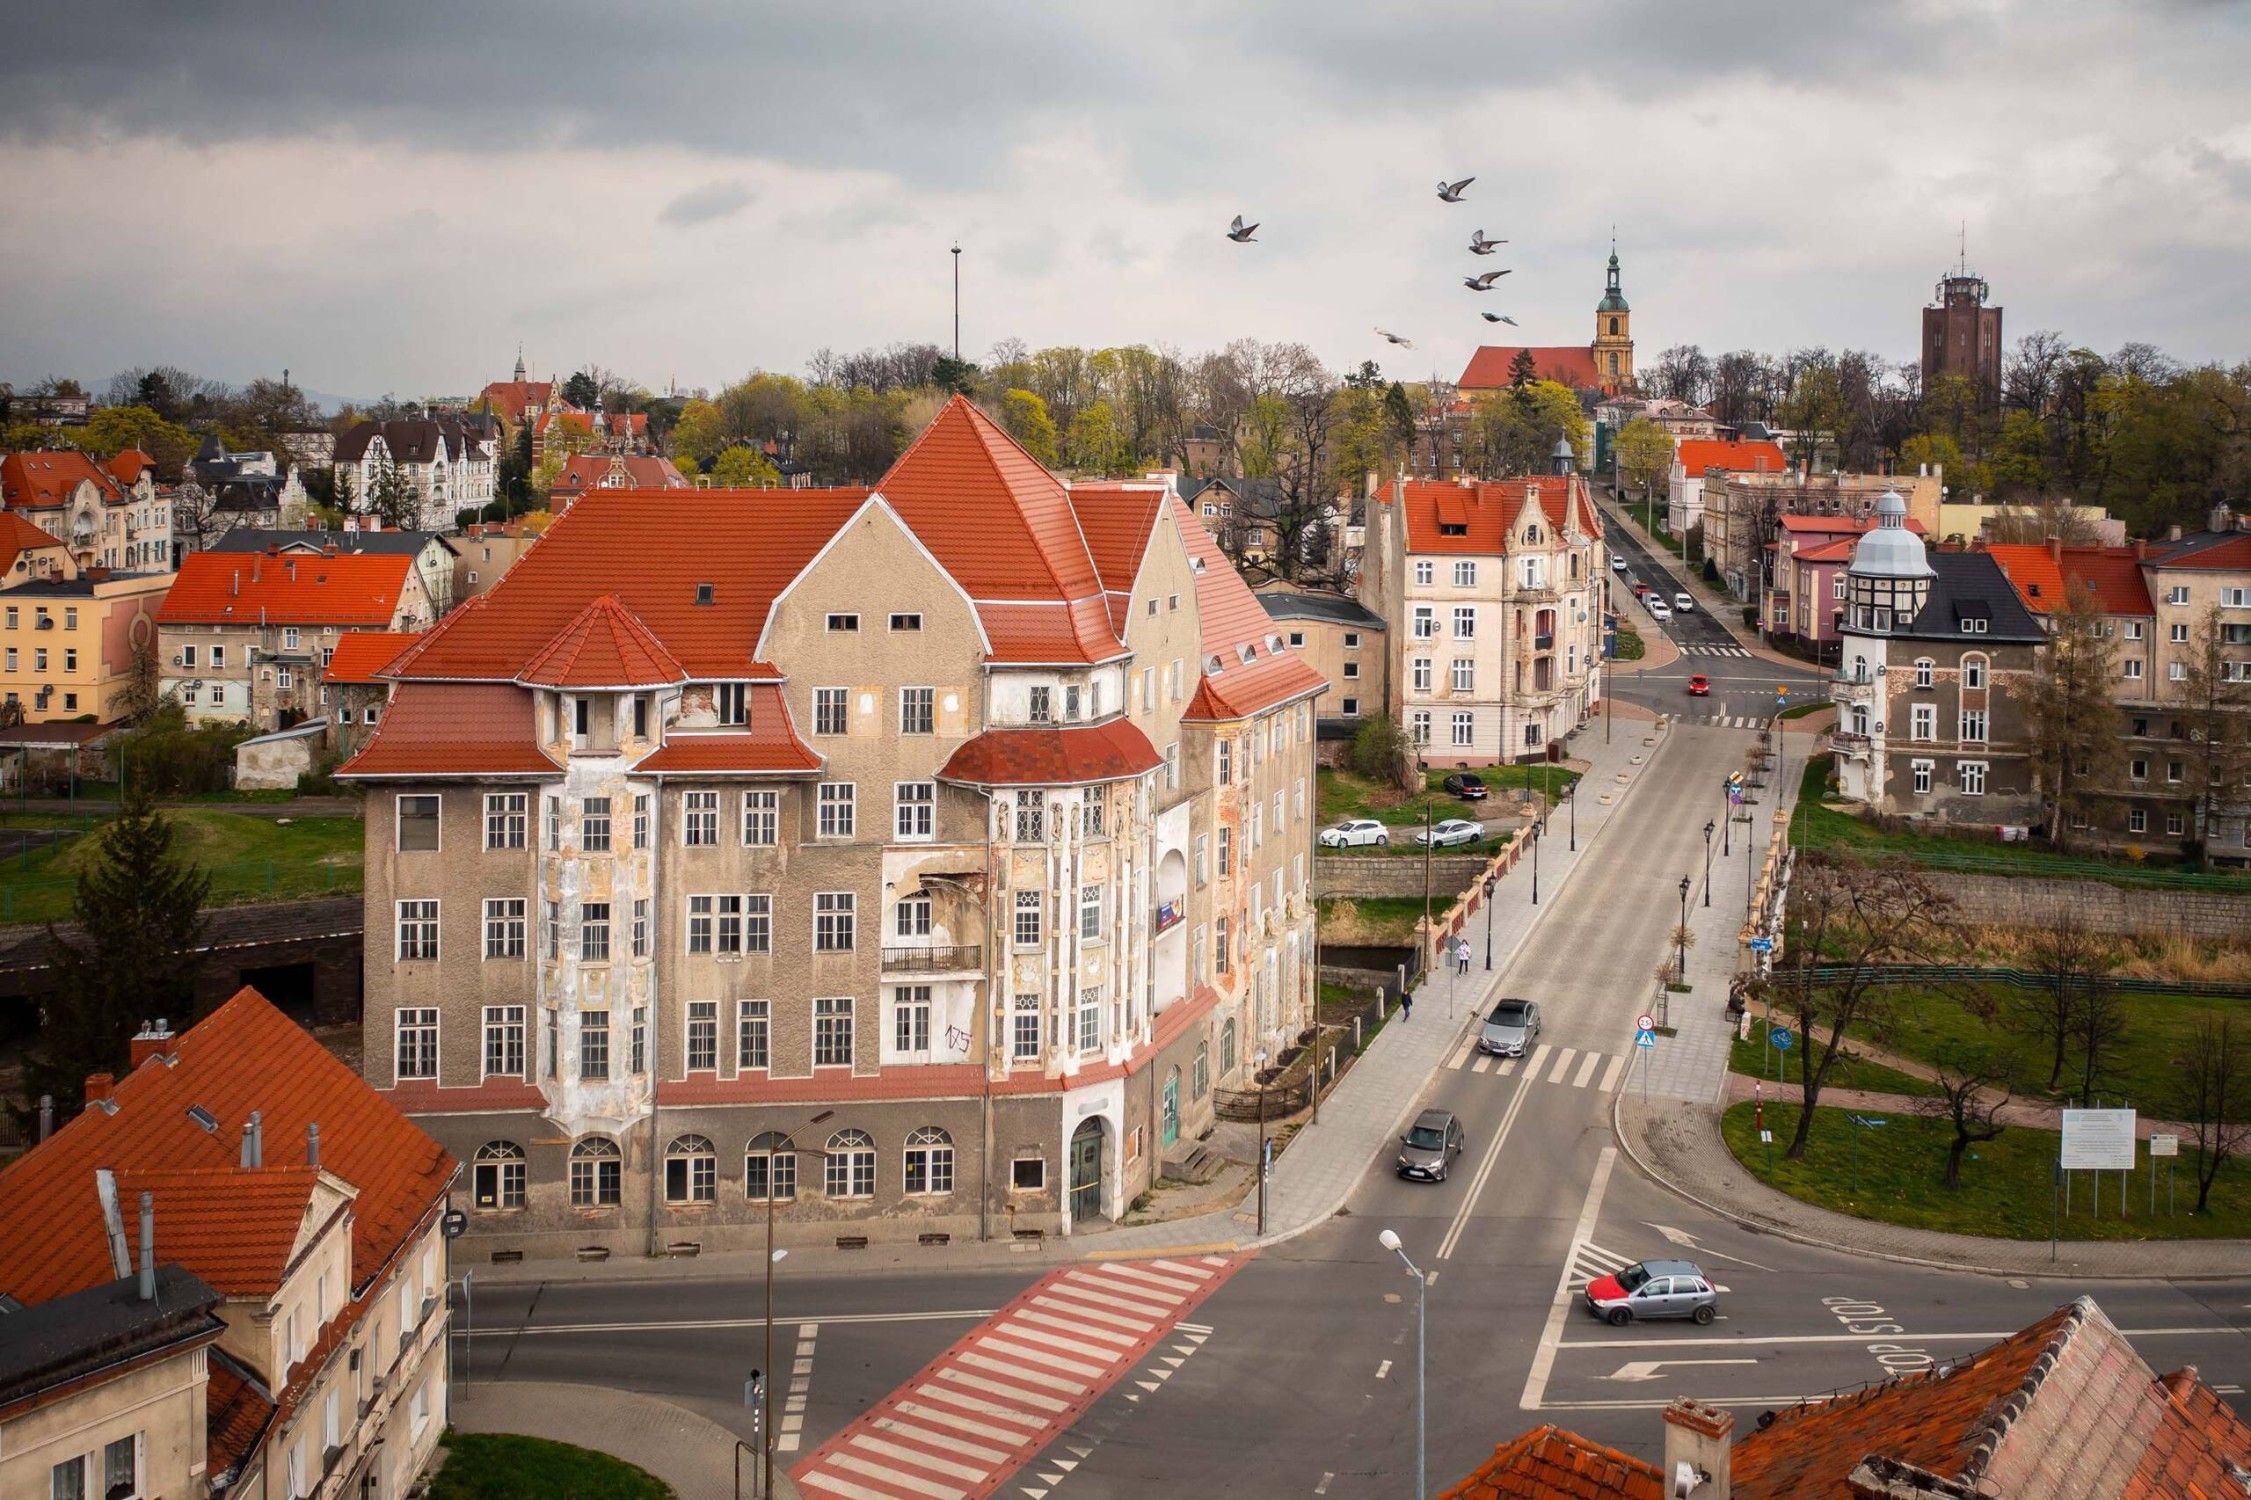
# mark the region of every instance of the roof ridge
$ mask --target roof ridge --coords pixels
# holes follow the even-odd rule
[[[1034,559],[1058,594],[1065,593],[1065,584],[1025,511],[1025,502],[994,452],[993,439],[997,439],[1054,482],[1060,491],[1083,555],[1099,589],[1100,577],[1074,506],[1069,503],[1070,486],[1042,464],[969,398],[957,392],[877,482],[870,493],[883,496],[885,504],[897,508],[886,492],[886,485],[907,466],[911,458],[953,418],[957,422],[966,422],[980,460],[987,466],[995,483],[1014,508],[1026,532]],[[963,591],[975,602],[986,602],[964,586]],[[902,516],[910,531],[919,530],[912,521]],[[939,565],[951,576],[955,570]]]
[[[1983,1475],[2016,1421],[2027,1411],[2071,1343],[2092,1317],[2102,1317],[2090,1296],[2082,1295],[2062,1309],[2058,1325],[2041,1347],[2041,1351],[2017,1386],[1999,1397],[1978,1415],[1970,1435],[1973,1439],[1961,1473],[1962,1480],[1973,1484]]]

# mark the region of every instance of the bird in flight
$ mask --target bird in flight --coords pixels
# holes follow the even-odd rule
[[[1482,273],[1478,276],[1464,277],[1464,285],[1474,291],[1483,292],[1491,290],[1494,283],[1501,277],[1511,273],[1508,269]]]
[[[1480,314],[1487,322],[1505,323],[1511,326],[1519,326],[1512,317],[1488,311]]]
[[[1256,222],[1246,226],[1242,215],[1238,214],[1234,218],[1226,236],[1236,243],[1251,243],[1256,229],[1260,227]]]
[[[1405,348],[1414,348],[1411,340],[1377,326],[1373,331],[1385,340],[1394,345]]]
[[[1481,229],[1473,232],[1473,238],[1468,247],[1473,254],[1488,255],[1495,253],[1498,247],[1507,244],[1507,240],[1490,240],[1485,237]]]
[[[1438,198],[1443,202],[1456,203],[1463,201],[1462,191],[1474,181],[1474,176],[1450,183],[1442,181],[1437,185]]]

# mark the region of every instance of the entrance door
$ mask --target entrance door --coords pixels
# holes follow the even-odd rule
[[[1176,1065],[1170,1070],[1163,1086],[1161,1143],[1163,1148],[1168,1150],[1178,1143],[1180,1130],[1180,1115],[1179,1108],[1180,1074]]]
[[[1069,1157],[1070,1213],[1074,1224],[1090,1221],[1100,1216],[1101,1207],[1101,1159],[1102,1127],[1099,1119],[1088,1119],[1079,1126],[1071,1139]]]

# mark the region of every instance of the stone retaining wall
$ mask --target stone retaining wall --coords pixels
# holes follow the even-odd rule
[[[2082,880],[2007,877],[1925,871],[1926,881],[1956,903],[1951,917],[1955,922],[2030,929],[2052,926],[2068,911],[2088,930],[2105,934],[2159,937],[2177,934],[2202,939],[2246,941],[2251,938],[2251,895],[2152,888],[2129,888]]]
[[[1424,894],[1424,860],[1410,855],[1323,854],[1316,859],[1315,893],[1321,898],[1420,897]],[[1483,878],[1489,862],[1487,856],[1441,854],[1431,859],[1430,891],[1441,908],[1472,883]]]

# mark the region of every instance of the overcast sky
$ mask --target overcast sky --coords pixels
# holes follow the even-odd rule
[[[1217,346],[1236,336],[1305,340],[1338,368],[1374,356],[1396,375],[1458,374],[1488,307],[1516,317],[1528,342],[1585,342],[1614,222],[1638,348],[1851,346],[1911,357],[1922,303],[1954,257],[1959,223],[2014,337],[2044,327],[2105,350],[2139,338],[2192,362],[2251,357],[2251,12],[2216,0],[1936,0],[1369,4],[1364,0],[1029,4],[501,3],[38,0],[11,14],[0,60],[0,379],[69,373],[95,383],[123,365],[165,362],[236,381],[288,367],[301,386],[350,395],[464,393],[507,373],[520,339],[536,374],[599,363],[657,387],[715,385],[754,367],[800,372],[812,349],[949,337],[949,243],[962,241],[963,349],[977,358],[995,342]],[[1437,178],[1476,175],[1465,205],[1438,203]],[[1463,249],[1476,228],[1513,244],[1484,262]],[[1481,298],[1460,277],[1505,264],[1515,271]],[[1222,238],[1236,211],[1265,225],[1249,247]],[[1378,323],[1417,339],[1412,353],[1374,339]]]

